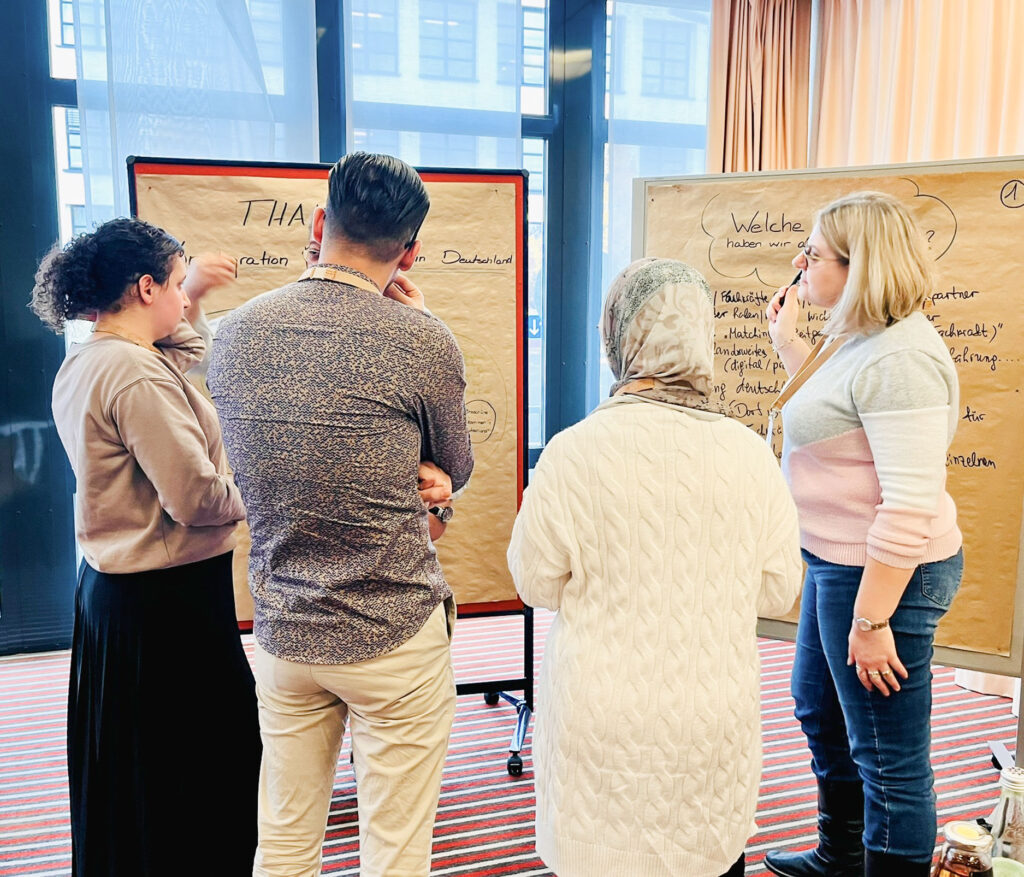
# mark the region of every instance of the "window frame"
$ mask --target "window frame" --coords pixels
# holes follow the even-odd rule
[[[359,73],[370,74],[377,76],[400,76],[400,66],[397,48],[398,26],[398,0],[373,0],[373,2],[390,2],[390,15],[384,13],[380,14],[382,19],[389,20],[391,27],[386,30],[391,34],[392,40],[384,39],[380,41],[386,46],[390,47],[391,51],[382,54],[378,48],[371,52],[369,46],[363,47],[362,52],[358,51],[353,52],[353,67],[358,69]],[[367,21],[363,26],[364,33],[368,35],[371,31],[368,22],[370,16],[375,14],[366,8],[370,0],[349,0],[353,4],[352,11],[353,16],[357,15],[356,4],[363,7],[358,13],[367,16]],[[390,63],[380,68],[371,65],[359,65],[360,57],[364,52],[375,59],[381,57],[389,59]]]
[[[4,556],[3,623],[0,627],[0,655],[68,648],[72,634],[76,561],[73,510],[74,477],[53,426],[50,398],[53,380],[64,358],[64,344],[27,309],[20,294],[0,297],[0,375],[0,409],[7,413],[7,423],[42,452],[31,480],[21,480],[5,504],[0,529],[0,555]],[[18,136],[8,136],[5,148],[6,196],[0,204],[0,224],[6,231],[0,238],[0,271],[9,290],[31,290],[38,263],[60,234],[54,131],[55,109],[77,103],[75,81],[53,77],[50,64],[51,36],[48,4],[40,3],[0,3],[0,32],[19,35],[0,57],[0,77],[7,86],[0,93],[0,116],[19,120]],[[39,173],[48,156],[52,173]]]
[[[65,169],[70,172],[81,173],[83,169],[83,154],[80,113],[78,107],[66,107],[64,108],[65,122],[65,134],[67,153],[67,165]],[[71,123],[72,114],[74,114],[78,121],[73,127]],[[72,157],[76,152],[78,157],[77,163],[74,162]],[[77,143],[73,146],[72,137],[77,138]]]
[[[74,4],[73,0],[59,0],[59,8],[60,46],[66,48],[73,48],[75,45],[74,34],[75,27],[74,12]],[[69,42],[67,35],[67,28],[71,29],[71,37]]]
[[[477,5],[471,0],[420,0],[419,11],[419,78],[469,82],[478,81],[476,69],[478,15]],[[452,58],[451,50],[452,46],[462,44],[470,47],[470,58]],[[451,32],[454,28],[465,24],[471,25],[466,29],[471,33],[470,39],[452,39]],[[424,40],[431,41],[439,40],[442,45],[441,55],[428,53],[424,49]],[[441,72],[424,72],[423,59],[441,62]],[[453,6],[466,10],[471,13],[472,20],[460,20],[450,12]],[[424,35],[425,25],[440,25],[443,31],[442,36]],[[452,72],[452,65],[467,65],[470,72],[466,75],[457,75]],[[431,4],[441,4],[444,12],[436,19],[430,10],[434,8]]]
[[[694,85],[692,70],[695,37],[692,30],[686,30],[684,23],[674,20],[645,17],[642,26],[641,77],[641,94],[646,97],[690,100],[694,99]],[[667,58],[667,51],[674,43],[668,36],[674,32],[685,33],[686,56],[683,62]],[[665,77],[665,66],[670,63],[681,63],[686,71],[683,76]],[[682,87],[678,93],[666,87],[668,82],[682,82]],[[647,73],[648,65],[653,62],[657,64],[658,75],[651,75]],[[659,49],[659,57],[653,58],[647,49],[656,45]],[[652,80],[657,83],[657,88],[651,85]]]

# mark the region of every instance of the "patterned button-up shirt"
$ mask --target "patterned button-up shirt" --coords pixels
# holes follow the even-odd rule
[[[249,574],[255,609],[254,633],[263,649],[283,659],[310,664],[351,664],[389,652],[416,634],[436,606],[451,594],[428,536],[427,516],[416,487],[419,460],[430,460],[448,473],[456,490],[468,481],[474,463],[465,416],[463,358],[452,334],[440,320],[371,292],[337,282],[307,279],[255,298],[226,317],[218,329],[207,380],[221,420],[228,457],[246,505],[252,535]]]

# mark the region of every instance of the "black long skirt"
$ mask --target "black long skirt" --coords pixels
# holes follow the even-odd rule
[[[68,759],[74,876],[78,877],[251,876],[257,836],[256,809],[261,751],[254,680],[240,641],[233,603],[230,553],[212,559],[168,569],[132,574],[104,574],[84,564],[77,589],[68,714]]]

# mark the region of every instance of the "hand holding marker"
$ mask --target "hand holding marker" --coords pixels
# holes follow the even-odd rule
[[[795,277],[789,286],[794,286],[799,284],[802,274],[802,270],[800,270]],[[786,294],[783,294],[779,300],[779,306],[780,310],[785,303],[786,298]]]

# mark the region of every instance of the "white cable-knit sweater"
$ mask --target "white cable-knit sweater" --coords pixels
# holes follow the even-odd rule
[[[625,396],[608,401],[580,423],[554,437],[542,454],[514,527],[507,558],[519,592],[527,604],[557,610],[545,650],[533,747],[536,774],[538,854],[559,877],[710,877],[724,873],[738,857],[752,831],[761,770],[759,667],[755,630],[757,614],[784,614],[798,595],[801,573],[796,512],[775,460],[761,438],[735,421]]]

